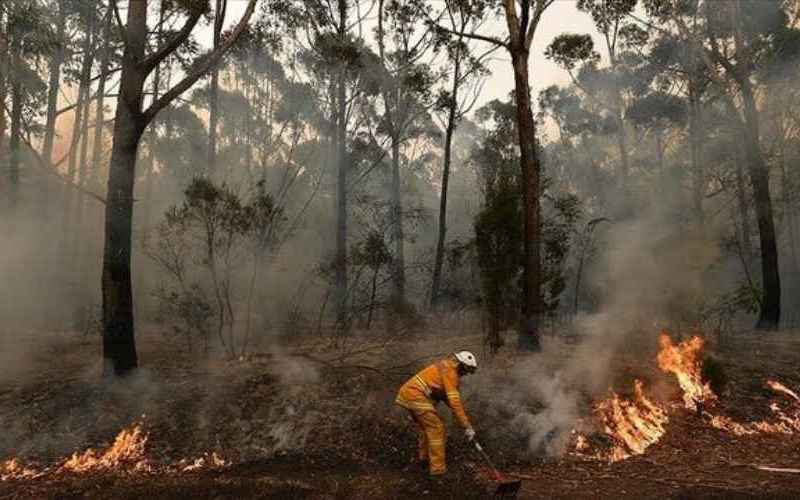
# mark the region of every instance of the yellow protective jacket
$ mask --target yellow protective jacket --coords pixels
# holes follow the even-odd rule
[[[465,428],[472,428],[471,424],[464,410],[458,389],[460,378],[457,370],[458,362],[451,359],[444,359],[427,367],[409,379],[400,389],[395,402],[401,406],[415,412],[435,411],[434,402],[445,401],[453,412],[461,425]]]

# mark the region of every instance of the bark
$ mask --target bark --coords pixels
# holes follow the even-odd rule
[[[53,159],[52,155],[55,135],[57,114],[57,104],[60,87],[60,75],[65,53],[64,46],[66,44],[65,35],[65,28],[66,22],[64,12],[64,0],[58,0],[58,6],[57,45],[53,51],[49,65],[49,77],[47,103],[45,131],[42,155],[46,162],[53,164]]]
[[[740,238],[743,248],[743,255],[748,267],[752,258],[752,248],[748,201],[747,200],[746,184],[743,166],[748,160],[743,147],[740,147],[736,163],[736,186],[737,200],[740,222]],[[745,271],[749,273],[749,267]]]
[[[628,205],[630,201],[629,198],[629,157],[627,143],[627,135],[624,118],[624,107],[622,95],[619,86],[615,84],[613,91],[613,110],[617,125],[617,140],[620,157],[620,170],[619,174],[624,206],[622,210],[626,211],[630,208]],[[616,74],[617,68],[617,61],[615,48],[609,42],[608,46],[611,68]]]
[[[5,23],[4,14],[0,9],[0,103],[5,103],[7,95],[7,76],[9,67],[8,62],[8,48],[7,31]],[[0,163],[4,158],[5,138],[7,125],[6,112],[5,106],[0,106]]]
[[[187,74],[146,109],[142,109],[143,88],[147,75],[188,38],[203,13],[199,9],[191,12],[183,27],[156,51],[145,58],[147,2],[129,2],[120,88],[116,107],[106,203],[102,282],[103,308],[103,342],[104,370],[106,374],[124,375],[137,367],[138,361],[135,343],[131,275],[133,197],[137,149],[145,128],[158,112],[197,82],[235,42],[249,22],[255,8],[255,0],[250,0],[242,17],[229,39],[216,50],[196,63],[192,72]]]
[[[127,40],[122,71],[118,103],[116,108],[108,183],[108,191],[105,215],[105,238],[102,279],[103,311],[103,350],[105,374],[123,375],[138,367],[138,358],[135,344],[131,273],[133,198],[137,149],[146,124],[141,112],[144,80],[147,76],[138,62],[143,59],[146,35],[147,2],[131,2],[128,10],[126,34]]]
[[[113,7],[109,5],[105,16],[103,28],[103,46],[99,74],[95,111],[95,119],[96,123],[94,131],[94,135],[92,159],[92,164],[90,176],[91,184],[94,185],[99,184],[100,172],[101,153],[103,148],[102,139],[105,119],[104,108],[105,86],[109,69],[111,51],[110,42],[111,28],[113,17]]]
[[[459,82],[461,77],[460,72],[460,57],[455,62],[454,66],[453,83],[445,133],[443,168],[439,213],[438,234],[431,290],[430,304],[433,309],[437,306],[441,285],[447,225],[446,217],[447,213],[448,190],[452,156],[452,144],[457,118],[458,96]]]
[[[71,182],[75,182],[78,168],[81,175],[85,174],[85,164],[84,159],[80,158],[80,143],[84,130],[84,122],[88,121],[89,99],[91,83],[91,72],[94,57],[93,48],[95,13],[93,9],[87,22],[88,29],[84,35],[82,47],[83,54],[81,65],[78,94],[73,123],[68,161],[67,176]],[[62,230],[66,232],[73,226],[72,219],[74,209],[74,191],[68,189],[65,194],[65,204],[63,218]],[[70,238],[65,232],[64,238],[67,242]],[[70,256],[69,248],[64,251]],[[83,183],[82,177],[79,183]]]
[[[540,212],[539,200],[540,182],[540,172],[536,154],[535,133],[535,123],[532,112],[529,83],[528,62],[529,51],[518,47],[511,50],[515,82],[517,119],[521,158],[524,222],[524,265],[523,288],[523,324],[521,329],[520,347],[539,351],[538,328],[541,312]]]
[[[753,92],[749,82],[744,79],[740,81],[744,111],[744,135],[747,161],[753,192],[758,225],[761,257],[762,288],[762,298],[760,314],[755,328],[770,330],[778,328],[780,317],[780,278],[777,245],[767,167],[761,150],[758,113]]]
[[[689,95],[689,112],[690,156],[693,178],[692,192],[693,208],[698,221],[702,227],[704,224],[704,217],[703,202],[705,190],[705,177],[702,147],[704,133],[702,123],[702,110],[699,96],[695,85],[690,82]]]
[[[395,247],[395,253],[393,265],[394,282],[393,297],[393,307],[395,312],[399,312],[405,303],[405,271],[404,248],[404,232],[402,216],[401,182],[400,179],[400,141],[399,137],[393,137],[391,145],[392,155],[392,172],[391,199],[392,203],[391,208],[392,234]]]
[[[347,130],[346,101],[346,70],[343,63],[339,69],[336,87],[336,144],[338,173],[337,178],[337,214],[336,237],[335,289],[337,312],[337,324],[340,329],[347,330],[347,293],[348,287],[347,264],[347,167],[346,134]],[[339,36],[343,43],[346,36],[348,14],[347,9],[347,0],[339,0]]]
[[[21,55],[22,47],[19,34],[15,34],[11,44],[11,97],[12,101],[11,118],[11,125],[9,147],[8,175],[9,181],[9,202],[12,209],[17,205],[19,194],[20,170],[19,172],[20,165],[21,121],[23,101],[22,100],[22,85],[17,73],[22,63],[22,59]]]
[[[216,65],[212,68],[209,92],[209,135],[207,157],[207,166],[209,174],[213,174],[215,170],[216,164],[218,125],[218,120],[219,66]],[[222,29],[224,21],[227,0],[216,0],[216,4],[213,35],[213,46],[215,50],[220,47]]]

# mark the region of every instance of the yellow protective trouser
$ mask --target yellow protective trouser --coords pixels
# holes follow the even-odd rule
[[[429,462],[429,471],[431,475],[438,475],[446,473],[446,466],[445,451],[446,439],[444,423],[435,411],[421,411],[408,410],[417,428],[418,434],[418,456],[420,460]]]

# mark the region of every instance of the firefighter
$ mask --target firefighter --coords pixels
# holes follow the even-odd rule
[[[440,476],[446,472],[445,451],[446,438],[444,424],[433,404],[437,402],[446,402],[462,427],[468,440],[473,441],[475,432],[464,410],[458,389],[461,376],[476,372],[477,366],[476,357],[470,351],[459,351],[427,367],[412,377],[400,388],[395,403],[407,409],[417,428],[419,441],[418,458],[421,465],[428,465],[430,476]]]

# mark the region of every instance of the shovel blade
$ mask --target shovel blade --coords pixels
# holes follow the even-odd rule
[[[495,498],[516,498],[521,486],[521,480],[504,479],[497,481],[494,494]]]

